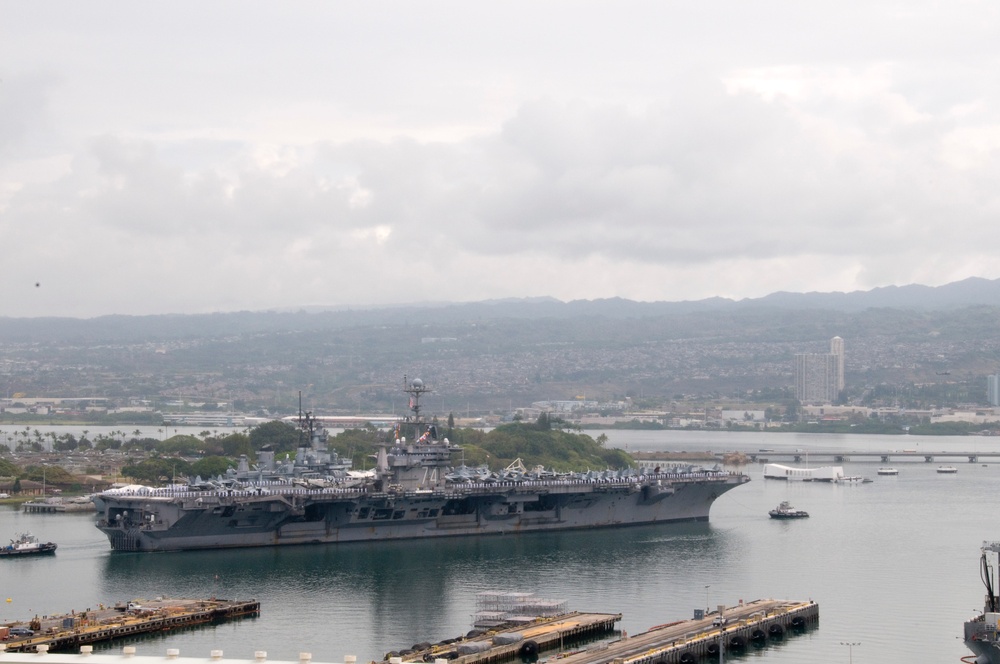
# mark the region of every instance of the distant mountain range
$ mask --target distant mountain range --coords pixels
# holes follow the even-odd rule
[[[465,303],[425,303],[365,308],[305,307],[298,310],[133,316],[112,315],[88,319],[60,318],[0,318],[0,341],[17,342],[62,341],[88,343],[98,340],[173,339],[188,337],[222,337],[233,334],[274,333],[284,331],[311,331],[373,325],[416,324],[443,324],[483,320],[510,319],[575,319],[593,317],[616,320],[672,317],[710,313],[746,313],[780,309],[787,312],[824,311],[833,314],[853,314],[871,310],[944,311],[977,306],[1000,307],[1000,279],[969,278],[937,287],[918,285],[880,287],[867,291],[820,293],[776,292],[760,298],[736,300],[717,297],[694,301],[662,302],[639,302],[621,298],[563,301],[546,297],[494,300]]]
[[[777,292],[755,300],[746,300],[739,302],[794,308],[826,309],[852,312],[875,308],[939,310],[981,305],[990,306],[1000,306],[1000,279],[991,280],[974,277],[936,287],[916,285],[879,287],[868,291],[821,293],[799,293]]]
[[[991,280],[975,277],[936,287],[916,285],[880,287],[867,291],[817,293],[776,292],[763,297],[738,300],[716,297],[693,301],[659,302],[639,302],[618,298],[563,302],[553,298],[540,298],[488,301],[449,306],[496,315],[515,316],[564,316],[595,315],[611,317],[644,317],[705,311],[766,307],[854,312],[880,308],[920,310],[942,310],[978,306],[1000,306],[1000,279]]]
[[[217,402],[234,396],[247,405],[294,412],[297,389],[303,388],[307,402],[335,413],[365,408],[388,413],[398,405],[400,376],[408,373],[432,380],[441,398],[465,408],[500,409],[544,399],[565,399],[582,394],[611,401],[635,394],[661,399],[761,393],[774,400],[791,394],[795,353],[824,352],[833,336],[843,337],[848,349],[847,374],[853,397],[882,404],[877,385],[908,386],[908,404],[978,402],[986,400],[983,376],[1000,370],[1000,280],[970,279],[938,287],[907,286],[848,293],[775,293],[762,298],[733,301],[721,297],[689,302],[637,302],[619,298],[563,302],[552,298],[526,298],[463,303],[423,303],[376,308],[305,308],[294,311],[231,312],[202,315],[111,316],[88,319],[56,318],[0,318],[0,387],[7,393],[109,396],[124,399],[140,395],[200,395]]]

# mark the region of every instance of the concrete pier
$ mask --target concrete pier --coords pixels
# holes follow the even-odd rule
[[[75,501],[64,501],[61,499],[48,499],[41,501],[31,501],[22,504],[22,511],[30,513],[54,513],[77,512],[96,512],[96,505],[90,501],[81,502]]]
[[[657,626],[641,634],[623,636],[619,640],[599,643],[574,651],[567,650],[573,639],[610,630],[622,615],[592,614],[567,614],[525,625],[496,630],[426,648],[417,648],[387,655],[390,664],[402,664],[412,662],[442,662],[452,659],[455,664],[492,664],[524,658],[546,651],[557,650],[550,659],[558,659],[559,664],[694,664],[705,658],[710,662],[718,660],[720,649],[726,652],[744,651],[753,644],[765,645],[769,640],[778,640],[817,624],[819,612],[816,602],[762,599],[710,613],[699,619],[683,620]]]
[[[615,623],[621,620],[622,614],[603,614],[572,612],[556,616],[541,618],[488,631],[475,630],[464,637],[446,640],[433,645],[428,643],[415,644],[412,648],[386,654],[386,659],[393,664],[404,662],[433,662],[437,660],[450,660],[457,664],[489,664],[519,659],[526,655],[536,655],[540,650],[560,649],[586,639],[613,632]]]
[[[34,632],[29,636],[9,636],[5,644],[7,652],[32,652],[64,650],[144,633],[179,628],[257,614],[261,610],[258,600],[194,599],[160,598],[152,600],[139,600],[116,606],[104,606],[79,612],[54,616],[44,616],[24,622],[7,623],[6,627],[24,627]]]
[[[754,643],[764,645],[770,639],[780,639],[817,624],[819,615],[817,603],[764,599],[728,608],[709,614],[700,620],[686,620],[655,627],[644,633],[625,637],[602,648],[592,648],[560,658],[560,664],[693,664],[705,658],[709,661],[718,661],[720,649],[726,652],[744,651]],[[716,624],[720,615],[725,618],[725,624]]]

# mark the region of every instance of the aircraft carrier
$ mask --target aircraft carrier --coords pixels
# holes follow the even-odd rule
[[[964,644],[976,654],[975,659],[961,658],[962,661],[971,664],[1000,664],[1000,595],[996,586],[997,575],[1000,570],[1000,542],[982,542],[980,562],[980,575],[986,591],[984,608],[979,614],[964,623]]]
[[[349,465],[324,449],[325,442],[308,413],[302,418],[310,443],[299,448],[294,461],[276,464],[273,453],[262,453],[253,469],[245,459],[227,477],[162,488],[134,486],[106,491],[94,497],[100,515],[96,526],[108,536],[113,551],[163,551],[505,534],[707,520],[712,503],[725,492],[750,480],[745,474],[691,467],[676,467],[641,473],[632,470],[561,474],[540,468],[529,470],[517,463],[498,474],[482,468],[452,467],[452,455],[461,449],[437,435],[436,427],[420,420],[420,398],[429,390],[420,379],[403,380],[412,414],[396,431],[395,441],[380,448],[373,472],[349,471]],[[403,431],[415,434],[408,441]]]

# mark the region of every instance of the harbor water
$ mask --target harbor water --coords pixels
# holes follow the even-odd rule
[[[961,641],[962,623],[983,606],[978,566],[981,541],[1000,538],[995,493],[1000,481],[1000,460],[951,459],[933,462],[892,460],[899,476],[876,476],[880,461],[842,462],[847,474],[872,478],[872,483],[825,484],[763,480],[760,464],[744,467],[754,480],[719,497],[707,523],[493,537],[148,554],[112,553],[105,537],[93,526],[94,514],[27,514],[12,508],[0,508],[0,539],[28,530],[60,545],[55,556],[0,560],[0,623],[155,596],[259,599],[262,613],[255,618],[145,637],[134,642],[140,654],[159,655],[178,647],[182,656],[205,657],[215,648],[228,657],[249,659],[260,649],[271,659],[297,659],[300,652],[311,652],[315,661],[340,661],[349,653],[366,662],[419,642],[460,636],[470,629],[478,592],[502,590],[533,592],[542,598],[566,600],[571,610],[624,614],[619,629],[635,634],[655,625],[692,617],[694,610],[762,598],[817,600],[821,609],[818,629],[727,660],[810,663],[853,662],[953,663],[968,652]],[[659,431],[608,431],[609,445],[635,451],[840,449],[846,452],[903,449],[1000,451],[1000,439],[964,437],[840,436]],[[777,521],[767,513],[784,500],[810,513],[809,519]],[[942,462],[958,467],[956,474],[936,473]],[[829,465],[830,459],[811,459],[810,466]]]

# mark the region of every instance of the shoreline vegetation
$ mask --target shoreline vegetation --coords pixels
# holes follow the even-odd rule
[[[720,431],[776,433],[863,434],[937,436],[1000,435],[1000,423],[989,423],[953,422],[904,424],[876,421],[851,422],[847,421],[786,423],[763,425],[759,423],[745,424],[732,422],[730,426],[699,426],[671,427],[660,423],[636,420],[597,425],[564,422],[553,417],[553,422],[560,422],[563,428],[582,432],[607,430]],[[152,421],[148,418],[129,419],[125,418],[110,419],[106,417],[92,419],[66,418],[47,416],[43,418],[18,415],[0,415],[0,427],[11,426],[173,426],[163,422]],[[229,427],[214,424],[207,428],[219,429],[244,430],[247,426]],[[474,430],[479,427],[467,427]]]

